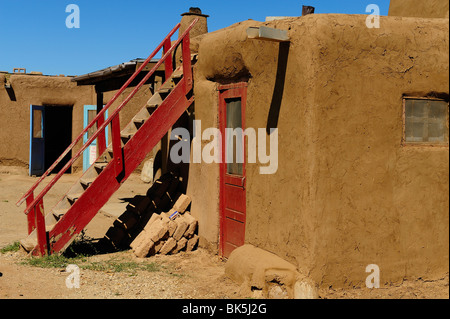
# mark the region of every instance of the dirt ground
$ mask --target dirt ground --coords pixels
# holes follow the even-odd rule
[[[80,267],[80,287],[71,289],[66,287],[66,280],[71,273],[67,272],[65,266],[50,268],[42,268],[23,263],[31,259],[22,251],[0,253],[0,299],[112,299],[116,298],[125,299],[237,299],[252,297],[243,293],[239,286],[225,275],[225,260],[200,248],[192,252],[183,252],[176,255],[164,256],[158,255],[144,259],[137,258],[129,251],[91,256],[83,260],[74,259],[73,263]],[[27,236],[26,220],[22,207],[16,207],[15,203],[21,195],[35,182],[36,178],[28,177],[23,169],[0,167],[0,248],[5,247]],[[384,287],[375,290],[363,289],[321,289],[318,296],[323,299],[380,298],[398,299],[435,298],[449,298],[449,280],[448,275],[440,280],[432,282],[417,281],[404,283],[395,287]],[[148,185],[143,183],[137,174],[133,174],[86,228],[86,236],[93,238],[101,238],[119,214],[124,211],[124,198],[130,198],[146,192]],[[54,190],[45,200],[44,205],[48,208],[56,203],[79,176],[75,175],[65,175]],[[133,265],[134,268],[118,270],[106,267],[95,269],[95,265]],[[91,266],[83,268],[83,265]]]

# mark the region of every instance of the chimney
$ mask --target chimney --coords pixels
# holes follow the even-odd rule
[[[304,6],[303,4],[302,12],[302,16],[304,16],[310,14],[314,14],[315,8],[311,6]]]
[[[190,37],[192,38],[199,35],[203,34],[208,33],[207,21],[208,15],[203,14],[200,8],[195,7],[191,7],[188,12],[181,14],[182,18],[181,20],[181,24],[179,32],[179,36],[185,31],[195,18],[198,18],[199,20],[190,32]]]

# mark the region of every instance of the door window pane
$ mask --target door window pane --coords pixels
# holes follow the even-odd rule
[[[42,110],[33,110],[33,138],[43,138],[43,127]]]
[[[97,130],[97,123],[95,123],[87,132],[87,139],[91,138],[91,136],[93,136]],[[97,114],[96,110],[88,110],[88,123],[91,123],[94,118],[95,118]]]
[[[227,167],[227,173],[235,175],[243,175],[243,166],[244,152],[242,131],[241,100],[239,99],[231,99],[226,101],[226,143],[225,147]]]

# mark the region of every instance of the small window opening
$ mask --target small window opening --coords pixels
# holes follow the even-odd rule
[[[404,144],[433,145],[448,145],[449,141],[449,105],[447,101],[435,99],[415,98],[404,98]]]

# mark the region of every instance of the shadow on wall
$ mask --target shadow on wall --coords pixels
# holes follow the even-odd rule
[[[14,90],[12,87],[13,86],[8,86],[10,87],[6,87],[6,91],[11,101],[17,101]]]
[[[281,42],[279,45],[278,64],[277,69],[276,80],[275,84],[268,116],[267,123],[266,131],[269,136],[270,134],[270,128],[278,128],[278,122],[281,105],[283,96],[286,77],[287,66],[290,46],[290,42]]]

